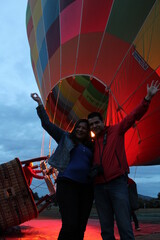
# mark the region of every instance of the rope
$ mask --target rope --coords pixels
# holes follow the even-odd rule
[[[80,36],[82,24],[82,18],[83,12],[84,0],[82,0],[82,5],[81,12],[80,23],[79,34],[77,47],[76,58],[75,66],[74,73],[75,76],[76,72],[77,64],[79,49],[80,42],[80,38],[81,34]]]
[[[36,190],[34,189],[41,188],[39,187],[45,184],[45,182],[40,183],[42,184],[36,185],[34,185],[32,182],[32,186],[35,186],[36,187],[32,188],[32,190]],[[40,187],[43,189],[47,189],[47,186],[46,188],[44,187]]]
[[[109,21],[109,19],[111,15],[112,10],[115,0],[114,0],[112,4],[112,6],[110,12],[109,17],[104,30],[101,41],[98,51],[96,59],[92,72],[91,76],[93,77],[94,72],[97,64],[100,53],[102,46],[103,41],[105,36],[106,31]]]
[[[41,147],[41,156],[44,156],[44,149],[45,135],[45,130],[43,130],[42,142]]]
[[[81,27],[82,23],[83,7],[84,0],[82,1],[81,16],[80,25],[79,34],[77,48],[76,57],[75,66],[74,73],[72,77],[72,84],[75,79],[75,76],[74,78],[76,71],[77,63],[79,50],[80,38]],[[64,115],[67,106],[68,100],[69,102],[69,97],[71,93],[71,90],[69,90],[68,93],[65,106],[63,109],[63,112],[60,124],[60,128],[64,119],[65,113]],[[65,130],[68,129],[71,123],[71,120],[70,122],[66,128]]]

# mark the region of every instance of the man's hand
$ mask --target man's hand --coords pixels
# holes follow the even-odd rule
[[[37,93],[31,93],[31,95],[32,99],[38,103],[38,105],[42,105],[42,103],[41,99]]]
[[[150,101],[155,94],[159,91],[160,91],[159,87],[160,85],[159,81],[156,81],[155,83],[154,79],[149,87],[149,84],[147,84],[147,94],[145,98],[147,101]]]

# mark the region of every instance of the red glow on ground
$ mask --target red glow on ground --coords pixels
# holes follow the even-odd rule
[[[42,220],[32,220],[24,223],[20,225],[20,227],[15,231],[11,230],[9,233],[9,231],[5,234],[4,238],[0,238],[0,239],[11,240],[25,239],[26,240],[37,240],[41,239],[46,240],[57,240],[58,234],[61,227],[61,221],[57,219],[53,220],[44,219]],[[102,239],[100,233],[100,226],[98,220],[92,219],[90,219],[88,223],[85,235],[84,240],[100,240]],[[135,236],[143,236],[148,235],[154,233],[160,233],[160,229],[159,224],[141,224],[141,231],[135,232],[134,231]],[[116,239],[120,239],[119,236],[118,231],[116,225],[115,228],[115,235]]]

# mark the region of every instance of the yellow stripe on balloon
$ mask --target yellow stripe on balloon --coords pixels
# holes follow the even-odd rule
[[[35,6],[33,10],[32,17],[33,17],[33,21],[34,29],[38,30],[37,29],[37,26],[41,17],[42,17],[42,14],[41,1],[37,1]]]
[[[160,23],[160,13],[159,15],[160,7],[160,0],[158,0],[155,4],[152,10],[148,16],[145,22],[137,36],[134,42],[136,49],[139,53],[150,66],[154,69],[155,69],[159,66],[160,60],[160,54],[157,54],[157,52],[160,52],[160,27],[159,29]]]
[[[32,58],[34,62],[35,66],[37,65],[38,57],[39,56],[37,46],[35,43],[32,51]]]
[[[78,99],[72,109],[79,118],[86,118],[88,116],[89,112],[86,108],[85,110],[85,108]]]
[[[66,101],[68,100],[73,103],[76,101],[81,94],[81,93],[72,88],[70,84],[65,80],[62,81],[61,89],[60,91],[63,96],[66,100]],[[75,81],[74,78],[73,81]]]

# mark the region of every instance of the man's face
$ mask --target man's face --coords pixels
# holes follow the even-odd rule
[[[100,120],[98,116],[95,116],[95,117],[88,119],[90,127],[90,130],[94,132],[96,134],[94,135],[99,135],[102,130],[104,129],[104,125],[103,121]]]

